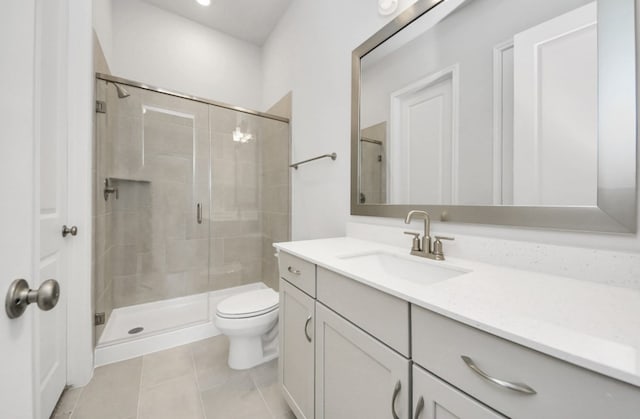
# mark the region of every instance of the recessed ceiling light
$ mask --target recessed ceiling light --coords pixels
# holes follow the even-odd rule
[[[398,0],[378,0],[378,11],[380,15],[385,16],[389,15],[396,11],[398,4]]]
[[[203,6],[209,6],[211,2],[210,0],[196,0],[197,2],[198,3]]]

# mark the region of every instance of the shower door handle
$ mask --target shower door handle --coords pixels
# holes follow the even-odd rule
[[[202,205],[199,203],[197,203],[196,214],[197,222],[198,224],[202,224],[203,221],[202,216]]]

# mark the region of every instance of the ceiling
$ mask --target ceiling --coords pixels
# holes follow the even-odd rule
[[[261,46],[265,41],[290,4],[292,0],[211,0],[211,5],[207,7],[200,6],[195,0],[144,0],[147,2],[165,10],[179,15],[232,36],[252,43]]]

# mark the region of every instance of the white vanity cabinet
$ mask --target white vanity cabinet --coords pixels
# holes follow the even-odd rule
[[[454,386],[507,416],[526,419],[609,418],[623,419],[640,417],[640,390],[636,387],[587,370],[511,342],[414,305],[412,309],[412,346],[414,362]]]
[[[279,379],[284,398],[299,419],[310,419],[314,417],[314,368],[315,300],[283,279],[280,279],[280,291],[279,346],[280,353],[279,362]]]
[[[414,410],[414,419],[450,419],[454,418],[465,419],[505,419],[505,417],[496,412],[441,380],[427,371],[414,364],[412,371],[413,397]]]
[[[280,250],[280,373],[284,397],[298,418],[337,419],[347,418],[480,419],[514,418],[531,419],[599,419],[606,418],[627,419],[640,417],[640,388],[523,346],[413,304],[402,298],[345,275],[345,268],[337,273],[328,268],[331,264],[320,266]],[[384,290],[392,289],[394,284],[389,283]]]
[[[409,324],[410,306],[408,302],[395,297],[321,267],[317,267],[317,300],[354,324],[358,327],[406,357],[410,358],[410,328]]]
[[[316,292],[316,265],[304,260],[281,251],[278,258],[280,277],[286,280],[310,296],[315,298]]]
[[[397,418],[406,419],[410,418],[410,361],[327,308],[322,303],[316,303],[316,419],[356,418],[379,419]]]

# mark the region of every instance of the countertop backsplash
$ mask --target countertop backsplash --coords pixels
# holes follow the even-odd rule
[[[432,226],[431,235],[453,236],[456,240],[444,242],[444,251],[445,255],[513,268],[573,278],[640,290],[640,254],[620,251],[611,251],[541,243],[456,234],[448,234],[446,230],[436,229]],[[346,228],[347,236],[366,240],[370,240],[410,249],[411,241],[409,236],[403,234],[403,230],[421,231],[416,223],[405,227],[401,227],[355,222],[347,222]]]

